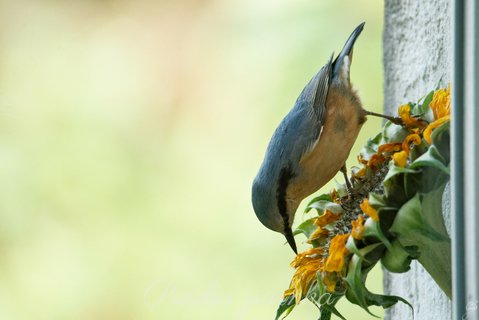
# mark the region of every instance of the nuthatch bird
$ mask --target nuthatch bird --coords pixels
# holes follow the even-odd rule
[[[351,188],[347,177],[345,163],[367,115],[381,116],[391,120],[398,119],[366,111],[362,108],[360,100],[350,81],[350,71],[354,43],[364,28],[364,21],[351,34],[338,56],[333,60],[334,53],[329,60],[308,83],[299,96],[292,109],[281,122],[275,131],[267,148],[264,160],[253,183],[252,192],[252,203],[258,219],[268,228],[284,235],[292,249],[297,255],[297,250],[292,230],[292,226],[296,210],[303,199],[320,189],[341,170],[345,176],[347,187]]]

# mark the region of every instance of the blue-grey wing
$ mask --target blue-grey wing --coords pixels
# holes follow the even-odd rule
[[[307,153],[318,140],[320,136],[324,124],[326,113],[326,102],[332,76],[332,61],[333,55],[328,61],[317,73],[306,86],[296,102],[295,106],[291,113],[292,118],[290,122],[294,124],[296,135],[293,139],[293,152],[298,156],[297,161],[306,153]]]
[[[282,121],[274,133],[267,150],[265,159],[260,174],[276,176],[282,168],[292,166],[294,171],[295,167],[299,162],[301,158],[318,140],[323,126],[326,113],[326,101],[332,74],[332,61],[333,55],[329,60],[308,83],[303,90],[296,101],[294,106]]]
[[[326,101],[329,88],[332,76],[332,71],[333,67],[332,64],[333,54],[328,62],[320,70],[317,74],[312,80],[312,81],[318,78],[317,83],[315,87],[314,98],[312,108],[314,112],[312,116],[313,119],[317,119],[322,127],[323,126],[326,113]]]
[[[332,74],[332,58],[321,68],[305,87],[298,98],[294,106],[282,121],[275,131],[268,146],[263,163],[253,183],[252,199],[256,214],[263,223],[270,228],[277,231],[283,228],[283,221],[277,220],[274,226],[270,216],[271,212],[278,212],[280,208],[279,198],[286,196],[279,193],[296,175],[300,173],[299,163],[304,154],[313,147],[320,137],[326,114],[326,101]]]

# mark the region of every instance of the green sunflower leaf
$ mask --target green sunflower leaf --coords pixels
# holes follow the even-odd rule
[[[319,320],[330,320],[332,314],[336,315],[338,317],[343,320],[348,320],[343,316],[339,312],[334,306],[335,305],[324,304],[326,305],[322,305],[320,309],[320,316]]]
[[[319,200],[317,201],[309,204],[306,209],[306,212],[308,212],[312,209],[316,209],[317,210],[319,215],[320,215],[326,210],[328,210],[334,213],[341,213],[343,212],[343,208],[339,204],[332,202],[328,200]]]
[[[351,302],[358,305],[371,315],[378,318],[377,316],[371,313],[368,307],[370,306],[366,298],[367,294],[367,291],[363,282],[362,269],[362,264],[363,258],[357,255],[353,255],[349,263],[348,269],[348,273],[345,279],[344,279],[348,287],[346,291],[346,298]]]
[[[395,296],[381,295],[372,293],[364,286],[366,274],[372,267],[364,270],[362,264],[364,259],[354,254],[350,261],[347,276],[345,280],[348,286],[346,293],[346,298],[351,302],[360,306],[371,315],[378,318],[378,317],[369,311],[369,306],[374,305],[386,308],[390,307],[400,301],[403,302],[412,308],[409,302],[400,297]]]
[[[321,200],[325,201],[329,201],[331,202],[332,200],[329,194],[322,194],[314,198],[308,203],[307,208],[311,205]],[[310,210],[306,210],[307,213]]]
[[[384,126],[382,133],[382,134],[384,138],[385,142],[389,143],[402,142],[407,136],[409,134],[407,130],[402,126],[391,123],[393,122],[388,121]]]
[[[331,293],[327,291],[322,281],[320,274],[318,272],[317,276],[317,280],[313,286],[308,293],[308,299],[314,303],[318,307],[320,311],[320,319],[329,320],[333,314],[343,320],[346,320],[342,314],[337,310],[335,306],[338,301],[343,297],[343,293]]]
[[[423,167],[431,167],[440,170],[450,176],[450,169],[445,165],[445,161],[439,152],[435,145],[431,145],[426,153],[425,153],[419,157],[409,166],[410,170],[414,171],[414,169],[419,169]]]
[[[295,306],[295,299],[294,295],[289,295],[291,296],[286,297],[280,304],[277,310],[275,320],[278,320],[284,313],[284,315],[281,319],[285,319],[294,308]]]
[[[305,235],[307,239],[309,239],[311,235],[318,227],[315,225],[314,224],[314,220],[315,222],[316,218],[312,218],[307,220],[302,223],[294,230],[293,235],[303,234]]]
[[[446,122],[439,127],[434,130],[431,135],[432,143],[437,148],[440,155],[445,160],[445,164],[449,164],[450,160],[450,122]]]
[[[401,207],[391,228],[391,232],[394,232],[403,247],[408,249],[411,246],[416,246],[420,255],[417,259],[423,266],[446,294],[450,298],[452,290],[451,281],[451,242],[444,224],[442,213],[442,195],[444,190],[445,184],[433,191],[425,194],[418,194]]]
[[[364,144],[360,152],[361,157],[365,160],[369,160],[370,159],[372,155],[376,153],[380,142],[383,138],[383,134],[379,133],[372,139],[368,139],[368,140],[365,145]]]
[[[376,208],[380,207],[385,206],[384,196],[374,193],[370,192],[372,193],[369,193],[369,198],[368,196],[369,204],[372,206]]]
[[[425,221],[419,194],[417,194],[399,209],[394,222],[390,229],[390,231],[400,236],[404,236],[408,237],[413,236],[416,234],[424,236],[436,241],[449,241],[448,237],[440,233],[434,229]]]
[[[412,259],[417,259],[419,256],[418,247],[408,247],[408,250],[402,246],[398,240],[391,241],[391,248],[388,248],[385,254],[381,259],[382,264],[388,271],[396,273],[401,273],[405,272],[409,270]]]
[[[348,250],[350,252],[357,255],[361,255],[360,251],[359,250],[356,245],[356,240],[351,236],[350,236],[347,241],[345,245],[345,246]]]
[[[391,246],[390,242],[386,236],[384,234],[381,229],[381,227],[379,221],[375,221],[371,218],[367,218],[364,225],[363,238],[365,239],[372,238],[376,239],[382,243],[389,249]]]
[[[389,231],[390,227],[394,221],[394,219],[398,210],[398,208],[390,207],[382,206],[384,207],[379,207],[378,211],[377,209],[379,219],[379,223],[381,228],[381,230],[385,236],[389,236]]]
[[[388,308],[394,305],[398,302],[400,301],[404,303],[410,307],[413,317],[413,308],[411,304],[406,300],[398,296],[388,295],[383,295],[375,294],[370,292],[366,289],[367,293],[366,296],[366,300],[369,305],[373,305],[380,306],[384,308]]]
[[[431,91],[425,96],[424,101],[419,105],[418,103],[418,108],[413,111],[418,111],[413,113],[416,115],[419,115],[427,113],[430,110],[429,105],[431,102],[434,95],[434,91]]]
[[[385,182],[394,177],[401,174],[408,173],[420,173],[420,171],[416,170],[413,169],[415,168],[407,167],[402,167],[396,166],[392,161],[390,164],[389,170],[385,178],[384,177],[384,182]]]

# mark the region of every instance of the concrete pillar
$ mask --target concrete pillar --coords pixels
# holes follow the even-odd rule
[[[385,77],[384,92],[385,109],[387,114],[395,114],[399,105],[416,100],[436,88],[438,84],[445,87],[451,80],[452,60],[451,24],[452,4],[449,0],[385,0],[385,15],[383,41],[384,50],[383,55]],[[451,319],[451,302],[422,267],[419,263],[413,261],[410,272],[402,274],[391,274],[385,270],[384,281],[384,289],[386,294],[398,295],[411,302],[414,308],[414,320],[439,319]],[[389,320],[406,319],[412,319],[410,308],[399,302],[396,306],[387,310],[385,318]],[[446,188],[446,192],[444,204],[444,213],[448,230],[450,229],[449,207],[449,196],[450,189]]]

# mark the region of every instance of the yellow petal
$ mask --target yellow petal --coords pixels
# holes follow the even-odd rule
[[[367,164],[368,162],[368,161],[364,159],[362,155],[361,154],[357,156],[357,159],[360,164]]]
[[[396,152],[401,150],[402,148],[402,143],[398,142],[399,143],[389,143],[383,144],[378,147],[378,153],[391,152]]]
[[[322,275],[322,279],[323,283],[326,287],[327,291],[331,292],[331,293],[335,291],[336,284],[337,280],[336,274],[334,273],[328,272],[324,272]]]
[[[366,174],[366,168],[364,167],[362,168],[355,173],[354,174],[353,176],[356,178],[360,178],[365,176]]]
[[[429,124],[424,131],[423,134],[424,139],[425,139],[430,145],[432,141],[431,138],[432,130],[440,126],[444,123],[450,121],[450,115],[447,115]]]
[[[323,227],[318,227],[311,235],[307,241],[309,243],[310,243],[314,240],[320,239],[321,238],[325,238],[329,233],[329,231],[325,229],[321,228]]]
[[[396,165],[400,167],[405,167],[407,163],[408,155],[409,154],[405,151],[394,153],[392,157]]]
[[[358,219],[354,221],[352,221],[352,227],[351,236],[355,239],[360,240],[364,231],[364,217],[361,215],[359,215]]]
[[[339,200],[340,200],[339,194],[338,193],[336,189],[334,189],[336,188],[332,189],[329,195],[333,202],[335,202]]]
[[[341,234],[337,235],[332,239],[330,244],[328,257],[325,263],[324,270],[328,272],[340,272],[344,265],[345,260],[345,256],[349,253],[348,249],[345,246],[347,240],[350,234]]]
[[[409,134],[405,139],[402,144],[402,148],[409,156],[410,150],[410,146],[412,142],[414,145],[418,145],[421,144],[421,137],[417,134]],[[394,159],[394,156],[393,157]]]
[[[367,167],[374,169],[380,165],[381,164],[385,162],[386,158],[386,157],[381,154],[373,154],[367,164]]]
[[[301,253],[302,257],[300,263],[297,267],[296,271],[291,281],[289,289],[285,291],[284,295],[285,297],[293,294],[294,292],[295,298],[295,303],[298,305],[303,297],[303,293],[307,293],[311,284],[316,280],[316,275],[318,271],[322,271],[324,258],[316,254],[310,255],[305,254],[307,253]],[[308,250],[308,252],[318,252],[318,249],[323,250],[320,248],[313,248],[313,251]]]
[[[323,227],[339,219],[340,215],[338,214],[336,214],[326,209],[324,213],[319,217],[315,220],[314,224],[319,227]]]
[[[308,261],[310,259],[315,259],[319,257],[324,253],[324,249],[319,247],[315,248],[311,248],[303,252],[301,252],[297,255],[295,257],[291,263],[290,265],[295,268],[297,268]]]
[[[407,105],[401,105],[398,109],[398,113],[401,118],[406,125],[409,123],[410,115],[410,106],[406,104]]]
[[[294,292],[294,288],[290,288],[286,290],[285,291],[283,297],[285,298],[293,294]]]
[[[366,197],[360,205],[361,210],[375,221],[379,221],[379,217],[376,209],[372,207],[369,203],[368,197],[367,199]]]
[[[437,120],[449,115],[450,115],[450,89],[451,91],[450,84],[447,89],[441,89],[437,90],[434,94],[431,102],[429,106],[433,112],[435,120],[436,119]]]
[[[401,105],[398,110],[398,113],[401,118],[406,126],[409,128],[420,128],[425,126],[425,122],[423,120],[413,117],[410,113],[411,109],[410,105],[406,104],[407,105]]]

